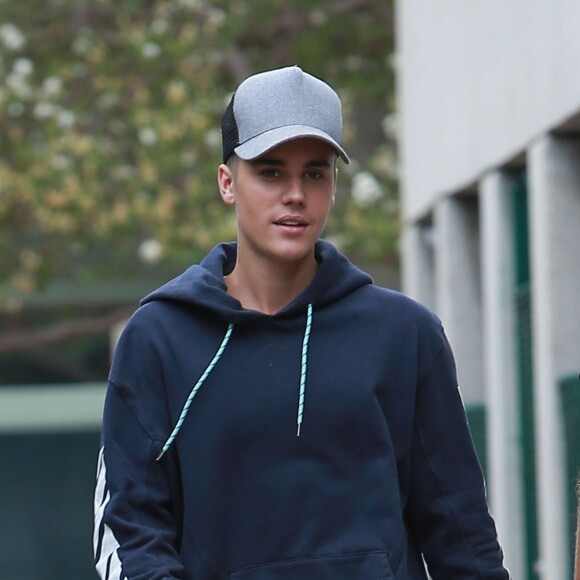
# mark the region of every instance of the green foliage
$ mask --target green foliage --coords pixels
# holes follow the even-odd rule
[[[355,104],[377,104],[385,117],[392,99],[392,74],[386,62],[391,50],[391,4],[383,1],[323,0],[288,3],[281,0],[148,0],[28,0],[24,2],[0,1],[0,296],[4,305],[17,306],[22,297],[58,277],[100,279],[118,275],[135,276],[162,261],[178,270],[201,257],[217,241],[235,238],[235,216],[220,202],[215,177],[221,149],[219,122],[229,95],[243,77],[259,70],[296,63],[335,86],[345,102],[347,148],[357,149]],[[329,225],[329,234],[348,252],[379,261],[393,254],[396,240],[397,214],[392,141],[376,142],[341,180],[341,199]],[[370,171],[377,186],[371,195],[351,193],[352,179],[362,170]]]

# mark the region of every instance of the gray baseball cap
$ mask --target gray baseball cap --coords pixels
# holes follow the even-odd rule
[[[342,111],[341,102],[336,92],[325,82],[305,72],[297,66],[292,66],[260,73],[249,77],[241,83],[231,99],[222,119],[222,142],[224,163],[235,152],[241,159],[249,161],[257,158],[280,144],[301,137],[313,137],[326,142],[332,146],[345,163],[350,163],[349,157],[341,145],[342,137]]]

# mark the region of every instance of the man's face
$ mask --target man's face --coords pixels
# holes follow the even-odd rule
[[[282,144],[256,160],[247,162],[237,158],[234,169],[221,164],[218,175],[221,193],[225,202],[236,207],[238,226],[239,251],[255,258],[289,262],[314,259],[314,245],[321,235],[334,200],[336,185],[336,154],[333,148],[323,141],[312,138],[300,138]]]

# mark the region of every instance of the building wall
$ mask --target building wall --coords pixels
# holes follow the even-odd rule
[[[423,2],[416,0],[397,1],[398,101],[400,114],[401,192],[404,222],[402,240],[403,290],[440,314],[456,354],[459,378],[465,385],[467,403],[486,404],[488,493],[507,563],[515,579],[567,580],[570,576],[571,535],[568,526],[567,492],[574,484],[569,475],[580,469],[580,465],[570,465],[570,441],[566,439],[561,384],[563,377],[577,376],[580,369],[580,225],[580,33],[580,3],[575,0],[488,0]],[[526,205],[514,207],[516,183],[525,190]],[[527,231],[520,231],[522,206]]]
[[[398,78],[398,100],[400,113],[402,178],[405,193],[403,204],[405,219],[415,220],[428,211],[439,196],[467,187],[483,172],[512,159],[539,134],[560,125],[577,112],[580,99],[580,37],[578,30],[580,3],[576,0],[441,0],[432,3],[421,0],[400,0],[397,4]]]

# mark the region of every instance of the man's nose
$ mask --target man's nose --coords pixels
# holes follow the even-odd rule
[[[286,189],[284,197],[284,203],[304,204],[305,199],[304,186],[301,177],[294,177],[289,180],[287,189]]]

